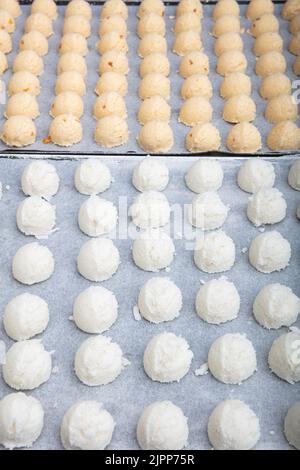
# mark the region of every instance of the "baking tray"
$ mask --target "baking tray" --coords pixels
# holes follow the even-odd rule
[[[54,95],[54,89],[56,77],[56,66],[58,59],[57,48],[60,41],[66,2],[60,0],[58,8],[59,16],[54,22],[54,35],[49,38],[49,53],[44,58],[45,71],[41,78],[42,92],[38,98],[40,107],[41,115],[36,121],[37,129],[37,140],[35,144],[21,149],[8,148],[0,141],[0,153],[11,155],[26,154],[49,155],[92,155],[111,154],[118,155],[129,154],[144,155],[145,153],[137,144],[136,140],[140,127],[137,121],[136,116],[140,103],[137,92],[140,81],[139,72],[140,59],[136,53],[139,41],[136,30],[138,20],[136,14],[139,2],[127,2],[129,7],[128,30],[129,59],[130,71],[128,75],[129,90],[125,98],[128,112],[127,120],[130,133],[128,142],[123,146],[107,149],[95,143],[93,137],[96,122],[92,115],[93,104],[96,98],[94,90],[98,78],[97,69],[99,58],[95,45],[98,39],[99,14],[103,2],[92,2],[93,15],[91,23],[92,33],[88,41],[90,51],[86,58],[89,72],[86,78],[87,93],[84,98],[85,112],[81,121],[83,126],[84,136],[81,142],[69,148],[59,147],[53,144],[45,144],[41,141],[47,136],[51,119],[49,111]],[[178,122],[178,116],[182,101],[180,95],[180,90],[183,80],[177,72],[181,58],[171,52],[174,40],[173,26],[177,2],[167,2],[165,16],[168,47],[168,55],[171,65],[171,95],[170,102],[172,109],[172,118],[170,123],[174,134],[174,146],[167,154],[174,155],[190,155],[186,150],[184,145],[185,137],[190,128]],[[211,101],[214,110],[213,122],[220,131],[222,139],[222,145],[219,154],[230,154],[225,145],[226,137],[231,125],[222,120],[221,115],[224,103],[219,94],[219,89],[222,79],[215,71],[217,58],[214,54],[214,45],[215,39],[211,34],[213,22],[211,15],[216,1],[203,2],[204,17],[202,21],[202,36],[204,47],[204,52],[209,55],[211,72],[209,76],[213,85],[214,95]],[[256,58],[252,52],[253,38],[245,32],[242,36],[248,63],[247,73],[252,77],[253,89],[253,98],[257,105],[257,118],[254,122],[262,134],[263,142],[263,149],[257,154],[280,155],[288,152],[270,152],[265,143],[267,134],[272,126],[263,118],[263,111],[266,103],[260,96],[258,92],[260,78],[256,76],[254,70]],[[3,81],[7,83],[11,74],[11,66],[17,51],[19,40],[23,33],[23,27],[25,19],[30,13],[30,4],[21,1],[23,14],[17,20],[16,30],[13,36],[14,51],[8,55],[9,69],[3,76]],[[276,2],[275,13],[280,21],[280,33],[284,40],[284,48],[288,66],[287,73],[293,82],[297,79],[292,70],[294,56],[289,53],[287,49],[290,38],[288,30],[288,22],[282,19],[280,13],[284,2]],[[246,32],[249,28],[251,23],[244,17],[248,2],[241,2],[241,23]],[[3,116],[4,105],[2,103],[0,111]],[[2,117],[0,123],[1,127],[5,119]]]
[[[74,190],[73,179],[78,162],[72,159],[54,162],[61,180],[60,189],[52,201],[57,207],[57,231],[41,242],[49,247],[55,255],[56,265],[53,277],[46,282],[30,287],[22,286],[11,277],[11,264],[14,253],[23,244],[34,241],[34,237],[26,237],[17,230],[15,220],[16,209],[24,197],[20,187],[21,174],[28,161],[20,159],[0,159],[0,180],[3,186],[3,196],[0,202],[1,235],[0,256],[0,318],[8,301],[16,295],[27,292],[42,296],[49,303],[50,321],[47,330],[40,336],[47,350],[54,350],[53,365],[56,371],[48,382],[30,393],[41,401],[45,410],[45,424],[42,434],[32,449],[60,449],[59,428],[64,413],[76,400],[91,399],[99,400],[114,416],[116,427],[109,449],[138,449],[135,435],[137,421],[144,407],[153,401],[169,399],[181,407],[188,418],[190,431],[188,449],[211,449],[206,430],[208,417],[218,403],[226,398],[241,399],[250,405],[260,418],[262,434],[256,449],[288,449],[289,445],[283,435],[283,419],[289,407],[299,399],[300,384],[291,385],[281,380],[271,373],[267,365],[267,354],[274,339],[288,330],[267,331],[256,323],[251,312],[252,302],[262,286],[271,282],[280,282],[288,285],[300,296],[299,273],[300,250],[299,223],[294,213],[300,200],[298,193],[287,185],[287,174],[292,158],[269,159],[274,163],[276,175],[276,187],[282,191],[287,201],[287,219],[265,230],[277,229],[291,242],[292,254],[290,265],[284,271],[267,275],[258,272],[248,264],[245,249],[260,231],[247,220],[245,212],[248,195],[240,190],[236,183],[236,174],[243,159],[220,157],[225,176],[220,195],[223,201],[230,206],[230,213],[223,228],[233,239],[236,245],[236,264],[225,275],[237,285],[241,298],[241,309],[237,319],[221,326],[210,325],[197,318],[194,307],[195,296],[202,282],[218,276],[203,273],[194,266],[192,249],[194,244],[189,226],[180,227],[171,222],[171,234],[175,238],[176,256],[169,272],[163,271],[158,274],[144,272],[133,265],[131,250],[132,240],[120,237],[115,242],[120,251],[121,265],[116,275],[101,284],[114,292],[119,302],[119,317],[114,326],[105,334],[120,344],[126,357],[131,363],[112,384],[101,387],[87,387],[77,379],[73,370],[74,355],[80,344],[89,336],[80,331],[70,319],[74,298],[91,284],[77,273],[76,260],[79,250],[88,237],[81,233],[77,225],[78,208],[86,198]],[[257,353],[258,371],[240,386],[226,385],[218,382],[209,374],[198,378],[194,373],[206,360],[209,347],[216,338],[228,332],[244,332],[252,340]],[[165,330],[183,335],[189,343],[194,356],[190,371],[179,383],[163,384],[151,381],[143,371],[142,356],[150,337]],[[183,294],[183,307],[180,317],[172,322],[156,325],[134,319],[133,308],[136,304],[139,289],[150,277],[159,275],[167,276],[176,282]],[[110,189],[102,195],[116,204],[129,205],[138,193],[131,184],[132,170],[139,160],[139,156],[109,157],[101,159],[110,167],[114,180]],[[165,192],[171,204],[183,205],[190,202],[194,196],[184,185],[184,175],[195,157],[178,158],[170,156],[161,158],[170,168],[170,183]],[[4,382],[0,373],[0,397],[13,391]],[[8,348],[12,343],[4,332],[0,321],[0,338]],[[118,226],[123,228],[129,221],[123,211]],[[184,232],[186,239],[179,239]],[[300,318],[296,324],[300,326]]]

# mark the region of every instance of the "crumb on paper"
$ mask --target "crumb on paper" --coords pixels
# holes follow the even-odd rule
[[[269,434],[273,436],[274,434],[275,436],[275,431],[271,430],[270,432],[269,430]]]
[[[127,358],[123,358],[122,363],[124,367],[126,367],[130,365],[131,363]]]
[[[165,272],[169,273],[171,269],[170,267],[166,267],[165,270]]]
[[[55,374],[57,374],[59,371],[59,367],[58,366],[54,366],[52,369],[52,373]]]
[[[141,319],[141,317],[138,306],[136,304],[133,308],[133,314],[134,318],[136,321],[140,321]]]
[[[204,285],[205,284],[205,280],[201,279],[200,280],[200,284]]]
[[[265,232],[265,227],[259,227],[259,229],[258,229],[261,233]]]
[[[0,340],[0,365],[2,365],[6,363],[6,346],[4,342],[5,341]]]
[[[68,317],[68,320],[73,321],[74,321],[74,317],[72,315]]]
[[[248,247],[243,247],[241,251],[242,251],[243,254],[246,254],[248,251]]]
[[[203,363],[205,364],[202,364],[199,368],[194,371],[196,372],[194,372],[196,376],[203,376],[207,374],[208,374],[208,363]]]
[[[6,185],[5,187],[8,192],[10,189],[10,185]]]
[[[174,15],[170,15],[169,18],[171,20],[175,19],[175,16]]]

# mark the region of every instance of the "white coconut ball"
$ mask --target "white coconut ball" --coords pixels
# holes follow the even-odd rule
[[[182,337],[169,332],[163,332],[153,337],[149,342],[145,350],[143,359],[144,369],[147,375],[154,381],[158,381],[162,383],[179,382],[188,372],[193,358],[193,354],[186,340]]]
[[[250,193],[255,193],[261,189],[265,188],[269,188],[273,187],[275,180],[275,174],[273,166],[271,163],[260,158],[251,158],[246,160],[240,168],[238,174],[238,179],[237,179],[239,187],[243,190]]]
[[[159,401],[151,404],[145,408],[139,419],[137,427],[137,439],[140,447],[145,450],[182,450],[187,444],[189,431],[188,426],[188,421],[180,408],[175,405],[170,401]]]
[[[230,270],[234,264],[235,260],[235,246],[233,241],[224,231],[218,230],[220,231],[211,232],[204,235],[196,240],[194,252],[194,261],[197,267],[201,270],[208,273],[213,273],[224,272]]]
[[[141,316],[152,323],[160,323],[166,321],[171,321],[179,316],[182,305],[182,295],[180,290],[176,285],[176,284],[166,277],[154,277],[147,281],[142,287],[139,293],[138,300],[138,306]]]
[[[253,375],[257,368],[256,354],[253,346],[250,340],[245,337],[247,336],[237,333],[232,334],[226,334],[218,338],[213,343],[210,348],[208,355],[208,366],[210,371],[215,378],[221,382],[227,384],[239,384],[241,383]]]
[[[34,161],[25,167],[23,172],[21,181],[22,189],[25,195],[32,196],[39,196],[48,199],[56,194],[58,190],[59,186],[59,178],[56,171],[55,167],[51,164],[44,161]]]
[[[296,211],[296,215],[299,220],[300,220],[300,204],[299,204]]]
[[[10,387],[19,390],[32,390],[49,380],[51,374],[52,366],[51,354],[45,350],[43,344],[38,339],[32,339],[30,340],[20,341],[13,344],[6,353],[5,362],[2,369],[3,378]]]
[[[135,264],[140,268],[146,271],[157,272],[162,269],[166,268],[172,263],[175,253],[175,247],[171,238],[164,232],[158,229],[151,229],[142,233],[134,240],[132,252]]]
[[[286,214],[287,205],[282,193],[278,189],[274,188],[263,188],[249,197],[248,201],[247,210],[247,216],[250,221],[256,226],[260,226],[264,224],[273,224],[277,223],[281,221],[285,218]]]
[[[201,158],[192,165],[185,176],[186,184],[190,190],[196,193],[200,193],[210,191],[216,191],[222,186],[223,180],[223,172],[222,168],[220,164],[217,160],[211,159]]]
[[[207,282],[202,286],[200,288],[197,294],[196,301],[196,311],[200,318],[209,323],[214,324],[220,324],[235,319],[239,313],[240,305],[240,296],[234,284],[223,277],[219,279],[213,279]]]
[[[4,311],[3,320],[4,329],[9,337],[16,341],[21,341],[29,339],[42,332],[46,329],[49,321],[49,311],[47,302],[37,295],[33,295],[28,293],[24,293],[13,298],[6,306]]]
[[[300,400],[293,405],[289,409],[284,422],[284,431],[287,441],[293,446],[300,451]]]
[[[15,448],[26,447],[30,447],[38,438],[42,431],[44,423],[44,412],[41,403],[35,398],[27,395],[21,392],[16,393],[11,393],[3,397],[0,401],[0,444],[11,450]]]
[[[118,218],[117,210],[113,203],[96,195],[92,195],[81,205],[78,216],[78,223],[82,232],[92,237],[96,237],[111,232],[116,227]]]
[[[36,242],[25,245],[18,249],[13,259],[12,266],[13,277],[22,284],[31,285],[44,281],[50,278],[54,271],[54,259],[50,250],[45,246],[43,246]]]
[[[156,191],[146,191],[141,194],[137,196],[129,210],[129,214],[132,218],[133,223],[137,226],[144,229],[149,228],[157,228],[165,225],[169,222],[170,216],[170,206],[168,200],[164,194],[160,192]]]
[[[61,426],[60,431],[61,440],[64,448],[67,450],[103,450],[108,446],[111,441],[113,433],[115,427],[115,423],[110,413],[104,409],[102,404],[96,401],[84,400],[76,403],[70,407],[64,415]]]
[[[265,273],[270,273],[284,269],[288,266],[291,255],[291,247],[288,241],[277,231],[269,231],[271,232],[266,232],[259,235],[252,241],[249,250],[249,260],[252,266],[260,272]]]
[[[20,231],[26,235],[33,235],[37,237],[49,235],[55,226],[56,216],[56,208],[44,199],[38,196],[30,196],[23,201],[18,207],[16,216],[17,220],[17,225]]]
[[[298,316],[300,312],[300,300],[289,287],[278,283],[272,283],[274,284],[269,284],[263,287],[255,298],[253,306],[253,313],[256,320],[260,325],[268,329],[277,329],[283,326],[290,326],[297,321]]]
[[[120,263],[120,259],[119,252],[112,241],[113,240],[102,238],[98,238],[87,241],[82,247],[77,258],[77,265],[79,273],[88,280],[98,282],[106,280],[112,277],[116,272]]]
[[[145,157],[139,164],[134,167],[132,178],[132,182],[136,189],[142,192],[145,191],[163,191],[167,187],[169,180],[169,172],[168,167],[157,159],[150,157]]]
[[[300,381],[300,332],[292,331],[282,335],[279,338],[275,339],[271,347],[268,357],[268,362],[271,370],[280,378],[292,384]]]
[[[288,182],[290,186],[294,189],[298,191],[300,191],[300,159],[297,159],[291,166],[288,175]]]
[[[258,417],[247,404],[240,400],[224,400],[215,408],[209,418],[208,425],[208,437],[215,450],[250,450],[256,445],[260,437],[260,426]]]
[[[78,192],[85,195],[90,195],[105,192],[110,186],[112,181],[112,177],[109,168],[103,163],[97,160],[93,159],[89,159],[82,162],[77,168],[75,174],[75,186]]]
[[[116,321],[118,314],[118,303],[114,294],[109,290],[101,286],[91,286],[79,294],[74,302],[73,311],[73,318],[78,328],[87,333],[95,333],[100,334],[109,329]]]
[[[229,209],[222,201],[217,192],[210,191],[208,192],[202,193],[195,196],[192,202],[188,207],[188,219],[190,224],[196,227],[200,228],[204,230],[211,230],[219,228],[223,225],[227,217]]]
[[[118,377],[125,366],[128,365],[128,361],[124,358],[120,346],[116,343],[112,342],[111,338],[100,335],[96,336],[90,337],[83,342],[77,351],[75,357],[75,372],[80,381],[89,386],[94,386],[105,385],[114,381]]]

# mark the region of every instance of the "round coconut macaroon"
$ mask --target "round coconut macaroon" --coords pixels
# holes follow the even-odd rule
[[[221,84],[220,89],[220,95],[223,99],[228,100],[233,97],[237,95],[242,95],[251,96],[252,86],[250,77],[244,73],[240,72],[234,72],[225,76]]]
[[[146,34],[152,33],[156,33],[165,36],[166,29],[165,22],[162,16],[155,13],[149,13],[141,18],[138,23],[137,28],[137,33],[139,37],[139,38],[143,38]]]
[[[237,123],[246,121],[249,122],[254,120],[256,116],[256,105],[254,101],[251,97],[246,94],[238,94],[229,98],[225,103],[223,109],[223,114],[222,116],[225,121],[232,123]]]
[[[224,174],[221,165],[218,160],[205,158],[201,158],[192,164],[185,176],[185,181],[188,188],[192,191],[196,193],[202,193],[208,191],[216,191],[221,188],[223,181]]]
[[[140,77],[144,78],[143,77],[150,73],[159,73],[165,76],[168,76],[170,72],[170,63],[168,59],[165,54],[161,53],[152,53],[143,58],[140,64],[139,71]]]
[[[145,151],[149,152],[160,153],[158,152],[166,153],[172,149],[174,142],[173,132],[170,126],[167,122],[163,121],[153,120],[148,122],[141,128],[137,139],[140,146]]]
[[[123,97],[116,92],[105,92],[97,97],[94,103],[93,112],[93,116],[98,120],[106,116],[113,115],[119,116],[120,118],[125,119],[127,116],[127,111],[125,102]]]
[[[167,198],[162,192],[156,191],[144,191],[136,197],[128,212],[131,217],[134,224],[140,228],[144,229],[149,228],[157,228],[166,225],[170,219],[170,206]]]
[[[251,196],[248,200],[247,211],[247,217],[254,225],[258,227],[265,224],[273,224],[281,222],[285,218],[286,214],[287,205],[282,193],[278,189],[274,188],[263,188],[258,191]]]
[[[6,145],[14,147],[22,147],[33,144],[35,142],[37,133],[35,125],[33,121],[29,116],[21,115],[13,115],[6,120],[2,128],[0,138]]]
[[[198,0],[180,0],[180,1],[177,6],[176,11],[176,18],[184,14],[192,12],[201,18],[203,17],[203,8],[201,2]]]
[[[105,34],[109,32],[116,31],[124,35],[125,37],[127,34],[127,24],[125,20],[122,16],[116,14],[111,16],[103,18],[102,18],[99,24],[98,34],[100,38],[101,37]]]
[[[274,11],[274,5],[272,1],[273,0],[251,0],[249,4],[248,3],[247,11],[246,15],[249,20],[254,20],[260,17],[265,14],[272,14]]]
[[[110,186],[112,182],[112,177],[109,168],[103,163],[98,160],[94,159],[87,159],[80,163],[76,170],[74,180],[75,186],[78,192],[85,195],[89,195],[101,193],[107,190]]]
[[[84,201],[79,210],[78,217],[78,224],[81,231],[91,237],[99,237],[99,236],[110,232],[116,227],[118,218],[117,210],[113,203],[94,194],[90,196],[91,197]]]
[[[18,207],[16,217],[18,229],[26,235],[33,235],[37,237],[46,236],[50,234],[55,226],[56,218],[56,207],[39,196],[30,196],[23,200]]]
[[[82,56],[86,56],[88,52],[88,48],[87,41],[81,34],[73,32],[72,32],[62,36],[61,40],[59,44],[58,51],[60,55],[69,52],[73,52],[81,54]]]
[[[222,35],[218,38],[215,40],[214,51],[217,57],[221,56],[223,53],[234,50],[241,51],[243,51],[243,41],[240,34],[236,32],[229,32]]]
[[[279,22],[277,18],[274,14],[269,13],[265,13],[259,17],[253,20],[253,21],[250,28],[250,34],[256,38],[263,34],[267,32],[278,32],[279,30]]]
[[[55,97],[53,102],[51,106],[50,112],[49,114],[54,118],[60,115],[65,114],[71,114],[80,120],[84,112],[84,107],[82,98],[74,91],[66,91],[61,93],[60,93]]]
[[[143,318],[153,323],[159,323],[173,320],[179,316],[182,306],[182,295],[180,290],[176,285],[176,284],[166,277],[153,277],[144,284],[140,290],[138,298],[138,306],[139,312]]]
[[[138,91],[139,97],[143,100],[150,98],[154,96],[160,96],[169,101],[170,95],[170,80],[162,74],[156,73],[152,73],[145,76],[140,82]]]
[[[241,28],[240,21],[239,17],[229,14],[225,14],[216,19],[214,23],[212,33],[216,38],[220,37],[225,34],[231,32],[239,33],[241,32]]]
[[[11,96],[8,100],[4,114],[7,118],[18,115],[24,115],[29,117],[32,119],[36,119],[40,114],[39,110],[39,106],[35,96],[29,93],[25,92],[21,92]]]
[[[247,68],[248,62],[247,64],[247,59],[243,52],[238,50],[230,50],[223,53],[219,56],[217,63],[216,68],[217,73],[223,76],[236,72],[245,72]]]
[[[19,17],[22,13],[22,11],[19,2],[16,0],[1,0],[0,3],[0,9],[6,10],[7,11],[15,18]]]
[[[96,45],[98,51],[100,55],[102,55],[106,52],[112,49],[114,49],[119,50],[123,52],[128,52],[128,46],[125,35],[117,31],[112,31],[105,34],[101,37],[100,38]]]
[[[126,3],[122,0],[106,0],[101,10],[100,14],[100,18],[103,18],[111,16],[115,14],[119,15],[125,19],[129,18],[128,17],[128,9]]]
[[[296,190],[300,191],[300,160],[298,159],[294,161],[289,170],[288,178],[288,182],[291,187]]]
[[[84,0],[71,0],[67,5],[64,14],[65,18],[70,17],[68,16],[79,15],[84,16],[87,20],[91,20],[92,16],[92,11],[91,6],[88,1]]]
[[[164,98],[158,95],[156,95],[151,97],[144,100],[141,104],[139,108],[137,116],[139,123],[143,125],[148,122],[156,120],[169,122],[171,118],[171,107]]]
[[[192,12],[188,12],[176,18],[175,24],[173,29],[176,35],[177,35],[182,32],[192,30],[196,31],[199,33],[201,30],[201,19],[196,13]]]
[[[250,193],[255,193],[260,190],[266,188],[273,188],[275,181],[275,172],[272,163],[262,159],[258,158],[253,158],[251,159],[247,159],[240,167],[237,178],[237,182],[240,188],[244,191]]]
[[[181,90],[181,97],[185,100],[196,96],[200,96],[207,99],[211,98],[213,94],[212,83],[207,75],[198,73],[191,76],[185,79],[182,85]]]
[[[251,123],[244,121],[233,126],[229,132],[227,136],[226,143],[228,149],[234,153],[254,153],[261,149],[262,146],[261,135],[258,129]]]
[[[38,13],[42,13],[49,17],[52,20],[56,19],[57,15],[57,8],[56,4],[54,0],[35,0],[32,2],[31,9],[31,13],[33,14]]]
[[[275,51],[271,51],[262,55],[258,58],[256,62],[255,71],[257,75],[263,78],[276,73],[285,73],[286,69],[286,60],[283,54],[279,52]]]
[[[45,281],[51,277],[54,271],[55,264],[53,255],[52,254],[48,247],[42,245],[36,242],[33,242],[22,246],[18,249],[13,258],[12,265],[12,269],[13,277],[22,284],[31,285]]]
[[[300,381],[300,374],[299,359],[298,359],[300,347],[300,331],[291,331],[282,335],[273,341],[268,357],[269,368],[280,378],[291,384],[296,383]]]
[[[289,52],[290,52],[294,55],[298,56],[300,53],[300,31],[299,31],[291,37],[288,48]]]
[[[200,34],[197,30],[189,30],[187,31],[183,31],[177,34],[173,46],[173,52],[180,56],[184,56],[190,52],[195,51],[201,51],[203,46]]]
[[[142,0],[137,12],[137,17],[140,18],[147,15],[151,13],[154,13],[162,17],[164,16],[165,8],[164,4],[162,0]]]
[[[208,99],[200,96],[196,96],[186,99],[181,107],[179,114],[178,121],[188,126],[195,126],[199,124],[204,124],[212,121],[213,109]]]
[[[227,217],[229,209],[222,201],[217,192],[206,192],[195,196],[192,202],[188,207],[188,219],[190,224],[203,230],[213,230],[221,227],[224,223]]]
[[[289,265],[291,254],[291,247],[289,242],[277,231],[269,231],[271,232],[262,233],[252,240],[249,250],[249,263],[258,271],[264,273],[270,273],[283,270]]]
[[[221,143],[221,137],[219,132],[217,128],[210,123],[206,123],[202,124],[199,124],[193,127],[189,132],[186,137],[185,143],[186,147],[189,152],[201,152],[216,151],[220,149]]]
[[[83,75],[85,77],[87,73],[87,68],[85,60],[82,55],[74,52],[67,52],[69,53],[62,54],[59,58],[56,71],[57,71],[57,75],[59,75],[64,72],[71,71],[76,71]]]
[[[259,57],[260,56],[268,52],[273,51],[282,52],[283,48],[283,40],[280,34],[276,32],[266,32],[261,35],[257,38],[256,39],[254,43],[253,50],[254,54]]]
[[[127,94],[128,86],[127,78],[124,74],[115,72],[104,72],[99,78],[95,88],[95,92],[98,96],[106,92],[116,92],[123,97]]]
[[[204,234],[196,240],[194,252],[194,262],[197,267],[204,272],[213,274],[214,273],[219,273],[227,271],[233,267],[235,260],[235,245],[233,241],[226,233],[221,230]]]
[[[300,13],[300,9],[299,4],[297,0],[287,0],[283,6],[281,14],[281,16],[285,19],[289,21],[295,17],[293,16],[295,16]]]
[[[137,190],[141,192],[146,191],[163,191],[167,186],[169,182],[169,172],[168,168],[164,163],[157,159],[150,157],[146,157],[138,163],[135,167],[133,171],[132,178],[132,182],[134,186]]]
[[[276,123],[289,120],[292,121],[296,120],[298,115],[298,109],[296,101],[292,95],[286,94],[281,94],[269,100],[266,106],[264,115],[267,120],[272,123]]]
[[[0,51],[6,54],[10,53],[12,50],[12,40],[10,34],[5,30],[0,30]]]
[[[299,450],[300,448],[300,434],[299,430],[300,414],[300,400],[293,405],[289,409],[285,418],[284,423],[284,433],[288,442],[294,447]]]
[[[264,77],[261,83],[259,92],[263,99],[269,100],[283,94],[287,95],[291,94],[292,88],[291,81],[288,76],[283,73],[280,72],[273,74]]]
[[[37,12],[39,13],[35,13],[28,16],[25,21],[24,32],[27,33],[31,31],[38,31],[43,34],[46,38],[50,37],[52,35],[54,31],[53,30],[52,21],[48,16],[43,13]]]
[[[96,143],[104,147],[110,148],[118,146],[125,144],[128,140],[129,135],[128,132],[128,128],[126,120],[116,115],[110,115],[101,118],[97,122],[94,134],[94,138]]]
[[[15,31],[15,21],[13,16],[5,9],[0,8],[0,29],[5,30],[9,33],[11,34],[12,33]]]
[[[123,52],[119,50],[113,50],[108,51],[101,56],[98,67],[98,71],[100,75],[105,72],[113,72],[122,73],[126,75],[129,71],[129,67],[127,55]]]
[[[95,282],[101,282],[111,278],[118,270],[120,262],[120,257],[119,252],[112,240],[105,238],[95,238],[84,243],[80,250],[77,260],[77,264],[78,272],[86,279]]]
[[[25,195],[30,196],[39,196],[47,200],[49,199],[57,193],[59,186],[59,178],[55,168],[53,165],[45,161],[35,160],[26,166],[22,174],[21,181],[22,189]]]
[[[14,73],[21,71],[28,71],[38,76],[44,73],[44,66],[42,58],[33,50],[23,50],[16,55],[13,62],[12,69]]]
[[[137,52],[140,57],[145,57],[150,54],[157,52],[164,54],[167,54],[167,43],[165,38],[159,34],[157,33],[149,33],[144,36],[139,42],[138,48]]]
[[[173,261],[175,253],[175,247],[171,238],[164,232],[159,229],[155,229],[151,228],[139,234],[133,243],[132,253],[134,262],[139,268],[145,271],[156,272],[169,266]]]
[[[63,72],[57,77],[55,85],[55,94],[57,95],[63,92],[72,91],[76,93],[81,97],[86,94],[86,87],[85,80],[80,72],[73,70]]]
[[[187,78],[194,74],[199,73],[206,75],[208,75],[210,69],[208,56],[204,53],[200,51],[192,51],[185,55],[180,62],[179,67],[179,73],[183,78]]]
[[[33,30],[29,32],[24,34],[21,38],[19,42],[19,50],[22,51],[28,50],[32,50],[38,54],[40,56],[45,56],[48,52],[48,43],[47,39],[42,33],[38,31]]]
[[[63,27],[63,34],[73,33],[77,33],[82,35],[86,39],[90,36],[91,32],[91,28],[90,21],[85,17],[81,15],[76,14],[68,17],[65,17]]]
[[[50,125],[49,136],[52,142],[60,146],[70,146],[80,142],[82,139],[83,133],[82,126],[78,118],[72,114],[60,114],[54,118]]]
[[[221,17],[225,15],[232,15],[238,17],[239,17],[240,13],[240,8],[238,2],[235,0],[219,0],[215,6],[214,5],[213,13],[212,15],[214,20],[216,20]]]

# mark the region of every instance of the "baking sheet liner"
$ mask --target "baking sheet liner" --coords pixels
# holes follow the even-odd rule
[[[37,131],[37,143],[20,150],[10,149],[0,141],[0,152],[16,153],[23,152],[54,152],[64,154],[121,154],[125,153],[146,154],[137,144],[136,140],[140,127],[137,121],[136,116],[140,103],[137,92],[140,81],[139,72],[140,59],[137,54],[139,39],[136,33],[137,21],[136,13],[138,6],[133,4],[128,5],[129,15],[127,22],[129,51],[128,55],[130,70],[128,77],[129,90],[125,98],[128,112],[127,121],[130,133],[128,142],[123,146],[107,149],[95,143],[93,137],[96,121],[92,116],[93,105],[96,98],[94,90],[98,77],[97,69],[99,58],[96,48],[98,37],[99,16],[102,5],[92,5],[93,15],[91,23],[92,33],[88,40],[89,52],[86,58],[89,73],[86,78],[87,93],[84,98],[85,112],[81,121],[84,133],[83,140],[79,143],[67,148],[60,147],[53,144],[43,144],[42,139],[48,136],[48,132],[51,121],[49,110],[54,97],[54,91],[56,76],[56,67],[58,59],[57,49],[60,42],[64,18],[65,5],[58,5],[58,18],[54,22],[54,35],[49,38],[49,53],[44,58],[45,71],[41,78],[42,92],[38,98],[40,107],[41,115],[36,121]],[[171,126],[174,134],[174,145],[168,154],[188,154],[184,142],[190,128],[178,122],[178,116],[182,101],[180,95],[180,89],[184,79],[177,74],[181,58],[171,52],[175,36],[172,30],[175,19],[176,4],[166,5],[165,17],[166,25],[166,36],[168,44],[168,55],[171,65],[170,77],[171,81],[171,93],[170,104],[172,108]],[[211,102],[214,110],[213,117],[213,123],[220,131],[222,139],[221,152],[229,153],[225,144],[227,135],[231,126],[221,118],[224,102],[219,95],[219,88],[223,78],[215,72],[217,58],[214,54],[214,45],[215,39],[211,34],[213,25],[212,14],[214,4],[203,3],[204,17],[202,21],[202,36],[204,51],[209,57],[211,71],[209,77],[213,85],[214,94]],[[260,97],[258,90],[261,79],[256,76],[254,71],[256,58],[252,52],[254,38],[245,32],[250,28],[250,23],[245,16],[247,4],[240,4],[241,24],[245,31],[242,35],[245,52],[248,62],[247,74],[252,77],[253,91],[252,96],[257,106],[257,117],[254,123],[262,134],[263,146],[259,154],[273,154],[266,145],[266,137],[272,125],[262,117],[266,102]],[[284,52],[287,62],[287,74],[294,83],[297,78],[292,72],[292,67],[295,57],[286,50],[291,36],[288,30],[288,22],[282,19],[280,15],[282,3],[275,5],[275,12],[280,22],[280,33],[284,40]],[[23,33],[24,21],[30,13],[30,5],[22,5],[23,15],[16,19],[16,30],[13,36],[14,51],[8,55],[9,69],[3,76],[3,81],[7,83],[11,74],[11,67],[18,48],[19,40]],[[4,106],[2,103],[0,108],[1,118],[1,127],[4,121],[3,114]]]
[[[16,295],[27,292],[42,296],[49,303],[50,321],[45,333],[40,335],[47,350],[54,350],[53,365],[56,371],[48,382],[30,393],[41,401],[45,410],[45,424],[41,437],[34,445],[34,449],[60,449],[59,428],[64,413],[76,400],[91,399],[99,400],[114,416],[116,427],[109,449],[137,449],[135,436],[137,420],[144,407],[153,401],[169,399],[181,407],[188,418],[190,431],[188,449],[210,449],[206,428],[209,415],[220,401],[228,398],[245,400],[260,417],[262,433],[257,449],[289,449],[283,434],[283,419],[288,409],[300,396],[300,384],[291,385],[281,380],[271,373],[267,365],[267,355],[273,340],[288,330],[267,331],[256,323],[250,311],[255,297],[261,287],[273,281],[289,285],[300,296],[299,273],[300,248],[299,225],[295,212],[300,200],[299,194],[287,185],[287,178],[291,158],[273,159],[276,175],[276,187],[282,191],[287,201],[287,216],[284,221],[265,230],[277,229],[291,242],[292,256],[289,267],[281,272],[268,275],[257,272],[248,263],[244,248],[249,247],[250,241],[261,232],[247,220],[245,212],[248,195],[240,190],[236,183],[236,175],[242,160],[223,157],[221,161],[225,176],[220,195],[223,201],[230,206],[229,216],[223,228],[233,239],[236,245],[236,262],[232,270],[226,273],[227,278],[235,283],[241,296],[241,309],[237,319],[221,326],[210,325],[197,318],[194,307],[196,294],[202,282],[219,276],[202,273],[194,265],[192,251],[186,249],[186,240],[175,239],[176,255],[169,272],[163,271],[157,274],[144,272],[133,265],[131,251],[132,239],[115,240],[120,252],[121,264],[116,276],[101,284],[114,292],[119,302],[119,317],[114,326],[105,334],[120,344],[126,357],[132,362],[113,383],[102,387],[87,387],[77,379],[73,370],[74,355],[81,342],[90,336],[77,329],[70,319],[74,299],[81,291],[92,284],[77,274],[76,258],[82,245],[89,238],[81,233],[77,225],[77,215],[80,205],[87,198],[74,190],[73,181],[75,169],[79,163],[74,160],[54,162],[60,178],[60,190],[52,201],[57,207],[57,231],[41,242],[50,248],[55,256],[56,264],[54,275],[46,282],[30,287],[23,286],[13,279],[11,273],[12,258],[19,247],[36,239],[18,233],[15,220],[16,209],[24,197],[20,187],[21,174],[28,162],[21,159],[0,159],[0,180],[3,186],[3,196],[0,202],[1,235],[0,256],[0,318],[7,302]],[[258,371],[240,386],[225,385],[215,380],[210,374],[200,377],[195,376],[194,371],[206,362],[208,350],[214,339],[228,332],[246,333],[253,343],[257,353]],[[144,349],[152,336],[165,330],[183,335],[189,343],[194,356],[190,371],[179,383],[163,384],[151,381],[144,373],[142,363]],[[174,321],[158,325],[151,324],[144,320],[135,321],[132,311],[140,288],[150,277],[158,275],[170,277],[180,288],[183,295],[183,307],[180,317]],[[132,171],[139,157],[103,157],[114,178],[114,183],[102,196],[118,205],[118,198],[127,197],[129,205],[138,193],[131,184]],[[193,161],[193,157],[185,158],[162,157],[170,169],[170,183],[165,192],[171,204],[182,206],[192,200],[194,194],[185,187],[183,176]],[[0,373],[0,397],[13,391],[4,382]],[[0,322],[0,338],[8,347],[13,343],[6,335]],[[119,227],[127,226],[127,216],[120,216]],[[183,231],[180,226],[173,229],[177,239]]]

